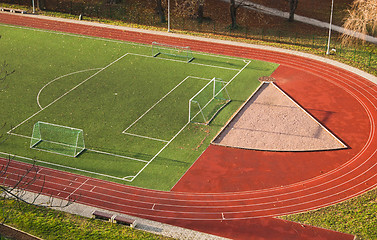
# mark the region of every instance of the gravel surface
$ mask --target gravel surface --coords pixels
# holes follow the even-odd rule
[[[215,139],[213,142],[215,144],[238,148],[274,151],[308,151],[327,150],[345,148],[345,145],[328,131],[274,84],[265,82],[261,86]]]

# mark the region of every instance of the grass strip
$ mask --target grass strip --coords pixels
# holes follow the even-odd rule
[[[282,219],[301,223],[333,230],[356,235],[358,239],[377,239],[377,188],[362,195],[344,202],[320,209],[303,213],[284,216],[281,217]]]
[[[67,213],[60,211],[38,206],[31,205],[8,199],[8,200],[0,200],[0,221],[6,223],[6,224],[46,240],[55,240],[60,239],[64,240],[71,239],[106,239],[108,240],[115,239],[173,239],[146,232],[117,224],[113,224],[105,221],[85,218],[80,216]]]

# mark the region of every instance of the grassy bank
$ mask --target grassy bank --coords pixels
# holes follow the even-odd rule
[[[341,203],[314,211],[280,217],[283,219],[319,227],[352,234],[357,236],[357,239],[377,239],[377,188],[365,194]]]
[[[21,230],[46,240],[56,240],[60,239],[64,240],[73,239],[109,239],[107,240],[116,239],[172,239],[165,237],[134,229],[118,224],[112,224],[106,221],[91,219],[43,207],[39,207],[18,202],[11,200],[2,200],[0,203],[0,221]]]

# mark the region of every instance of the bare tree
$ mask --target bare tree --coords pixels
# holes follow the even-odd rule
[[[230,0],[230,9],[231,25],[231,29],[236,29],[238,27],[237,22],[237,12],[238,8],[244,5],[244,1],[242,0],[242,1]]]
[[[349,30],[367,35],[376,36],[377,34],[377,0],[355,0],[352,4],[350,9],[347,11],[348,15],[345,19],[343,27]],[[356,40],[352,34],[342,34],[342,43],[348,45],[352,43],[356,42]]]
[[[13,159],[9,155],[6,163],[2,164],[0,168],[0,178],[2,182],[0,184],[0,202],[5,200],[12,199],[18,203],[24,203],[31,205],[47,207],[62,208],[67,207],[77,200],[71,196],[66,200],[57,200],[51,196],[44,196],[44,200],[41,199],[45,184],[45,176],[39,173],[40,168],[34,163],[30,166],[22,170],[18,169],[16,170],[9,170],[15,166],[12,166]],[[7,220],[11,219],[14,212],[11,208],[6,211],[3,211],[2,222],[3,225]],[[21,207],[21,204],[16,204],[20,207]],[[31,191],[35,194],[30,194]]]
[[[198,1],[197,6],[197,18],[200,23],[203,21],[204,17],[204,0],[198,0],[197,3]]]
[[[288,0],[289,6],[289,16],[288,20],[289,22],[293,22],[294,20],[295,11],[296,11],[298,4],[298,0]]]
[[[167,22],[166,21],[166,19],[164,9],[162,4],[162,0],[156,0],[156,8],[157,14],[158,14],[160,18],[160,22],[163,23]]]

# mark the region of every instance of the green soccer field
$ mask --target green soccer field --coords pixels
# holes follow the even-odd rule
[[[6,84],[0,87],[1,118],[0,127],[5,124],[0,133],[6,140],[0,144],[0,152],[2,156],[12,155],[17,159],[28,162],[34,159],[40,165],[140,187],[164,190],[170,190],[174,185],[207,147],[215,135],[256,88],[259,84],[257,79],[261,76],[269,76],[278,66],[272,63],[193,52],[194,59],[188,63],[186,59],[163,54],[153,57],[151,45],[146,45],[54,32],[0,25],[0,43],[1,61],[7,63],[7,69],[16,71],[6,78]],[[86,149],[75,158],[52,152],[41,151],[36,147],[30,148],[33,126],[39,121],[82,130]],[[208,126],[189,122],[189,100],[215,77],[222,80],[231,99],[229,103],[224,105]]]

